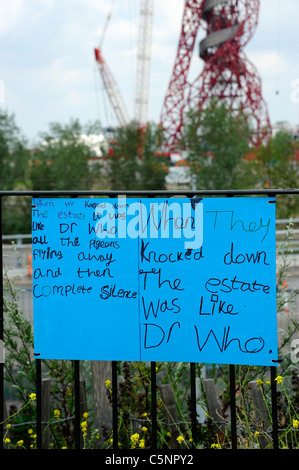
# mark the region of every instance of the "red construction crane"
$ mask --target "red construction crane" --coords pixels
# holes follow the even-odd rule
[[[190,108],[202,109],[211,97],[217,97],[227,103],[231,109],[235,111],[240,110],[250,117],[251,121],[254,125],[253,143],[257,145],[271,134],[271,126],[266,105],[262,97],[261,82],[256,69],[249,61],[242,50],[252,36],[257,25],[260,4],[260,0],[186,0],[183,15],[181,34],[174,66],[162,108],[160,120],[161,125],[164,129],[168,149],[175,148],[180,139],[184,117]],[[200,25],[206,30],[206,38],[200,42],[199,55],[205,62],[203,70],[193,83],[189,83],[187,78],[197,33]]]
[[[137,48],[137,64],[136,79],[135,102],[135,120],[143,127],[147,122],[147,117],[149,93],[150,68],[151,58],[152,26],[153,18],[154,0],[140,0],[139,17],[139,30]],[[113,108],[120,126],[124,126],[128,124],[130,119],[116,82],[107,64],[102,57],[101,47],[108,23],[111,18],[111,11],[107,17],[99,47],[95,51],[95,56],[98,63],[103,82],[111,104]]]
[[[114,111],[119,124],[121,127],[125,126],[129,123],[130,119],[124,101],[123,101],[115,80],[107,64],[104,60],[100,49],[96,47],[95,52],[95,57],[98,64],[99,68],[105,88]]]

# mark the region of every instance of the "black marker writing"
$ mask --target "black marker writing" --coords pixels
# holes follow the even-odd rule
[[[92,261],[105,262],[105,264],[107,267],[116,260],[114,258],[113,260],[113,255],[112,253],[100,254],[96,254],[98,255],[87,253],[89,254],[83,253],[85,252],[81,252],[77,256],[79,261]]]
[[[61,237],[60,240],[62,246],[80,246],[79,237],[75,237],[73,240],[69,237]]]
[[[77,286],[76,284],[64,285],[56,285],[52,286],[35,284],[33,287],[33,296],[36,298],[44,297],[59,295],[63,297],[67,297],[68,295],[83,294],[90,294],[92,290],[92,287],[86,287],[82,285]]]
[[[224,327],[222,337],[220,333],[219,338],[218,338],[212,328],[208,334],[203,340],[202,344],[200,344],[199,332],[197,327],[195,324],[194,326],[196,333],[197,346],[200,352],[202,352],[208,342],[210,338],[214,338],[215,341],[218,348],[221,353],[225,352],[234,342],[242,353],[257,353],[261,351],[264,347],[265,343],[262,337],[252,337],[245,341],[243,345],[240,339],[236,338],[229,339],[230,331],[230,326]]]
[[[256,251],[256,253],[249,253],[245,252],[243,255],[243,253],[235,254],[234,251],[234,243],[231,243],[231,248],[229,252],[224,255],[224,262],[226,265],[237,264],[242,264],[246,262],[249,263],[258,264],[261,262],[265,265],[270,265],[267,261],[267,255],[265,251]]]
[[[145,243],[143,239],[141,241],[141,248],[140,252],[141,258],[141,263],[146,262],[165,263],[170,262],[168,263],[173,263],[181,261],[194,259],[195,260],[199,260],[204,258],[202,251],[202,246],[198,251],[192,250],[187,250],[167,253],[162,253],[158,254],[155,250],[148,251],[149,242]]]
[[[199,310],[199,315],[214,315],[214,313],[234,315],[238,315],[238,312],[234,311],[234,305],[230,304],[225,301],[219,299],[218,295],[214,294],[213,294],[210,299],[210,303],[204,303],[204,298],[205,297],[201,296]]]
[[[48,242],[46,238],[46,235],[39,235],[41,236],[36,236],[32,237],[32,243],[35,244],[48,244]]]
[[[170,301],[166,301],[168,300],[161,301],[161,298],[156,301],[150,301],[148,306],[147,304],[146,306],[146,302],[143,296],[142,297],[142,303],[144,315],[147,320],[151,312],[155,318],[156,318],[159,312],[163,313],[168,311],[174,313],[179,313],[181,309],[177,303],[178,299],[178,298],[173,299]]]
[[[233,279],[225,278],[221,279],[215,278],[210,278],[206,281],[205,286],[206,290],[211,293],[216,293],[220,292],[229,293],[235,290],[239,290],[244,292],[248,291],[254,293],[259,292],[259,291],[269,295],[270,290],[270,286],[259,283],[256,280],[252,282],[248,282],[243,280],[238,280],[236,275]]]
[[[163,342],[165,338],[166,333],[165,331],[165,327],[163,328],[159,325],[152,323],[145,323],[144,347],[146,349],[159,347]],[[179,321],[173,323],[169,329],[168,334],[166,341],[166,343],[168,343],[173,333],[173,329],[176,324],[179,329],[181,326]]]
[[[33,278],[36,279],[47,277],[57,278],[58,277],[62,275],[61,271],[59,266],[56,270],[52,269],[47,269],[43,270],[40,268],[36,268],[33,273]]]
[[[44,224],[42,223],[33,221],[32,224],[32,231],[40,231],[44,230]]]
[[[115,284],[113,285],[106,285],[101,288],[100,298],[104,300],[111,298],[133,299],[137,299],[137,293],[136,291],[128,290],[122,289],[124,288],[117,289],[116,285]]]
[[[154,267],[153,269],[149,271],[139,270],[139,274],[144,275],[144,280],[143,287],[145,291],[147,287],[147,280],[148,282],[147,276],[153,274],[154,276],[158,275],[158,278],[156,278],[158,282],[157,284],[158,288],[161,288],[163,284],[164,284],[173,290],[179,290],[181,291],[185,289],[179,287],[181,283],[181,279],[177,278],[173,281],[167,280],[169,279],[162,280],[161,275],[161,268],[157,270]]]
[[[93,277],[108,277],[113,278],[113,276],[111,273],[109,268],[105,268],[104,270],[92,270],[88,267],[87,269],[83,269],[79,267],[77,271],[77,274],[80,279],[84,277],[86,275],[88,278]]]
[[[42,249],[33,249],[33,260],[35,260],[38,258],[43,259],[41,260],[46,260],[54,258],[60,259],[59,260],[63,258],[62,252],[59,250],[60,251],[53,250],[52,251],[50,247],[46,247],[48,248],[44,250]]]

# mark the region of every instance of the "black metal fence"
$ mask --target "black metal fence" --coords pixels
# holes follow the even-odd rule
[[[272,197],[288,195],[299,195],[299,189],[265,189],[263,190],[224,190],[202,191],[198,190],[178,191],[49,191],[0,191],[0,215],[1,237],[2,241],[2,202],[4,197],[68,197],[72,198],[81,197],[115,197],[123,195],[145,197],[161,197],[168,198],[176,196],[195,197],[204,197],[222,196],[226,197],[243,196],[267,196]],[[230,411],[231,447],[234,450],[238,448],[237,439],[237,425],[235,364],[230,364],[229,369],[230,397]],[[37,449],[41,449],[42,445],[42,359],[35,359],[36,367],[36,427]],[[157,449],[157,389],[156,362],[151,362],[150,372],[151,394],[151,408],[150,412],[152,425],[151,442],[151,449]],[[79,450],[81,441],[81,432],[80,425],[81,421],[80,408],[80,360],[73,360],[74,376],[75,412],[75,448]],[[117,362],[112,361],[112,412],[113,434],[113,449],[118,449],[118,431],[119,417],[117,385]],[[278,449],[278,432],[277,399],[276,366],[270,367],[271,389],[272,437],[273,449]],[[197,430],[196,389],[196,363],[190,363],[191,419],[192,442],[195,447],[198,441]],[[4,361],[0,362],[0,422],[4,422]],[[1,299],[0,314],[0,342],[3,347],[4,329],[4,320],[3,303]],[[3,299],[3,253],[1,242],[0,247],[1,276],[0,281],[0,298]],[[1,424],[1,436],[3,436],[3,424]],[[3,448],[3,439],[1,439],[0,447]]]

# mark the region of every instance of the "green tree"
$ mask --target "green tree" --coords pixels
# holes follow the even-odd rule
[[[237,117],[232,113],[224,102],[212,99],[207,107],[201,110],[191,110],[187,117],[183,130],[183,135],[181,144],[186,151],[191,170],[191,174],[196,175],[197,188],[202,189],[234,189],[239,188],[242,180],[243,164],[243,159],[249,148],[250,129],[245,117],[241,112]]]
[[[51,123],[49,127],[49,131],[41,134],[42,140],[38,147],[35,150],[31,160],[30,178],[32,183],[32,189],[37,190],[81,190],[92,189],[99,179],[99,171],[100,167],[99,162],[90,161],[91,153],[91,149],[89,145],[82,140],[82,135],[89,135],[93,133],[99,134],[101,130],[98,123],[84,127],[80,124],[78,120],[71,120],[70,124],[63,126],[58,123]]]
[[[156,154],[159,150],[161,143],[162,133],[159,127],[151,123],[142,128],[135,122],[131,122],[127,127],[116,129],[113,141],[110,142],[109,148],[104,150],[104,155],[106,162],[106,169],[107,175],[111,189],[144,190],[149,189],[164,189],[165,185],[165,177],[166,169],[165,164]]]
[[[255,176],[257,186],[275,189],[297,188],[299,183],[298,170],[295,160],[295,149],[292,135],[284,131],[278,131],[275,136],[257,150],[256,155],[256,160],[252,162],[252,172]],[[282,204],[278,204],[278,216],[283,217],[298,216],[298,211],[295,197],[291,195],[287,196],[283,196]]]
[[[30,153],[27,146],[27,142],[21,134],[20,130],[16,123],[14,114],[9,114],[5,111],[1,110],[0,113],[0,186],[2,190],[12,190],[28,188],[29,183],[27,170]]]
[[[288,133],[284,131],[280,131],[263,146],[261,146],[256,154],[256,171],[260,176],[261,180],[265,186],[274,188],[279,187],[283,188],[288,187],[296,187],[298,183],[297,176],[297,172],[293,170],[296,168],[294,160],[294,150],[292,136]]]
[[[5,191],[14,190],[21,190],[30,188],[30,181],[28,177],[28,164],[30,157],[30,152],[27,146],[27,142],[16,123],[14,114],[9,114],[5,111],[0,111],[0,188]],[[30,227],[30,203],[26,197],[11,197],[9,198],[3,197],[3,233],[7,234],[12,233],[26,233]]]

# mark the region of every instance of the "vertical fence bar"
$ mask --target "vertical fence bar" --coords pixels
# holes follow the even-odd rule
[[[278,430],[277,409],[277,384],[275,379],[276,377],[277,369],[274,365],[270,368],[271,380],[271,396],[272,418],[272,429],[273,447],[276,451],[279,447],[278,442]]]
[[[152,448],[155,449],[157,448],[157,405],[156,384],[156,362],[151,362],[151,409],[152,431]]]
[[[35,359],[36,363],[36,428],[37,442],[36,440],[37,449],[39,450],[41,449],[42,441],[42,380],[41,363],[41,359]]]
[[[113,439],[113,448],[116,449],[118,448],[118,405],[117,396],[118,392],[117,379],[117,361],[112,361],[112,417]]]
[[[197,423],[196,402],[196,366],[194,362],[190,363],[190,384],[191,398],[190,396],[191,402],[190,404],[191,408],[191,423],[192,437],[192,441],[193,445],[197,445]]]
[[[80,435],[81,437],[80,431],[81,433],[80,426],[81,422],[80,409],[80,361],[78,360],[74,360],[74,383],[75,405],[75,447],[76,449],[80,449]]]
[[[3,297],[3,260],[2,237],[2,196],[0,196],[0,347],[1,349],[0,354],[1,358],[0,363],[0,423],[2,423],[4,419],[4,320]],[[3,424],[0,424],[1,441],[0,445],[0,449],[3,449]]]
[[[236,407],[235,386],[235,368],[234,364],[229,366],[230,386],[230,399],[231,421],[231,440],[232,448],[233,450],[237,449],[237,433],[236,412]]]

